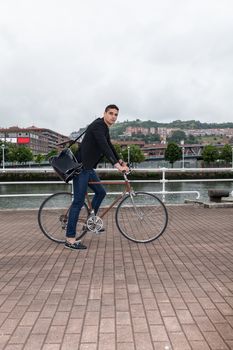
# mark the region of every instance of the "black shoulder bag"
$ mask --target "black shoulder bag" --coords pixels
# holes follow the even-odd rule
[[[69,146],[64,149],[57,155],[49,158],[49,162],[57,174],[61,179],[67,183],[71,180],[72,180],[74,176],[80,174],[83,168],[82,163],[79,163],[70,148],[77,140],[81,138],[86,131],[86,129],[84,132],[79,135],[76,139],[71,141],[69,145]]]

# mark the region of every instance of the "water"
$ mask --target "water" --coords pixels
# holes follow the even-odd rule
[[[44,199],[50,194],[55,192],[66,191],[71,191],[71,185],[61,184],[18,184],[18,185],[15,184],[11,185],[0,185],[0,195],[26,194],[44,194],[43,196],[35,197],[0,197],[0,209],[23,208],[32,208],[30,209],[38,208]]]
[[[0,198],[0,209],[21,208],[25,208],[38,209],[44,198],[45,198],[50,194],[61,191],[71,191],[71,185],[61,184],[22,184],[18,185],[12,184],[14,185],[0,185],[0,194],[5,194],[9,195],[16,194],[44,194],[43,196],[37,197],[8,197]],[[166,183],[166,191],[172,192],[179,191],[200,191],[200,200],[207,202],[208,200],[208,189],[221,189],[228,190],[230,193],[233,189],[233,181],[225,182],[209,182],[177,183]],[[161,192],[163,186],[159,183],[132,183],[133,187],[135,191]],[[167,194],[165,198],[165,203],[184,203],[184,199],[196,199],[196,194],[190,194],[186,193],[184,194]],[[125,186],[122,185],[105,185],[107,192],[121,192]],[[108,195],[102,204],[108,204],[113,198],[112,196]],[[160,199],[161,195],[159,195]]]

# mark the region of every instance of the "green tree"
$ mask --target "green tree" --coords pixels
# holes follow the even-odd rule
[[[4,142],[0,141],[0,163],[2,163],[3,154],[3,150],[2,147],[3,143]],[[4,148],[4,154],[6,153],[5,150],[6,152],[6,147],[5,147]],[[4,143],[4,147],[5,145]]]
[[[25,163],[33,160],[33,154],[30,148],[26,146],[22,145],[21,145],[17,147],[16,156],[16,158],[17,162],[21,163]]]
[[[70,148],[73,154],[77,154],[75,153],[77,152],[80,145],[81,144],[77,142],[73,144]]]
[[[114,144],[114,149],[115,147],[116,152],[118,155],[121,160],[123,156],[122,154],[122,150],[120,145],[118,144]]]
[[[41,154],[37,154],[34,158],[34,159],[36,163],[40,164],[45,160],[45,156]]]
[[[121,160],[122,158],[123,160],[122,150],[120,145],[118,144],[114,144],[114,149],[115,147],[116,152]],[[101,163],[104,163],[105,165],[106,168],[106,163],[109,163],[109,159],[108,161],[107,157],[103,156],[101,159]]]
[[[10,157],[10,153],[12,148],[16,148],[16,145],[9,142],[4,142],[0,141],[0,163],[2,162],[3,154],[2,145],[4,144],[5,148],[4,146],[4,156],[5,162],[9,162],[11,161]]]
[[[147,143],[160,142],[160,135],[158,134],[150,134],[145,137],[145,142]]]
[[[199,143],[198,142],[198,140],[194,135],[190,134],[186,139],[186,143],[191,144]]]
[[[129,150],[128,147],[126,148],[122,151],[123,159],[126,162],[128,162],[128,155],[129,157],[130,163],[140,163],[145,160],[145,157],[142,151],[138,145],[133,145],[129,146]]]
[[[16,144],[12,143],[8,143],[7,148],[6,160],[13,163],[17,162],[17,156],[18,146]]]
[[[221,149],[220,158],[222,159],[227,163],[231,163],[232,161],[232,155],[233,149],[232,151],[232,146],[228,144],[225,144],[222,150]]]
[[[45,159],[48,160],[49,160],[49,158],[57,155],[58,154],[58,150],[54,149],[52,150],[48,153],[45,155]]]
[[[169,142],[167,147],[165,151],[165,160],[170,162],[170,163],[172,166],[173,167],[175,161],[180,160],[182,157],[182,151],[180,147],[174,142]]]
[[[215,162],[219,157],[219,152],[216,146],[210,145],[205,145],[203,149],[202,155],[204,162],[211,163]]]
[[[169,142],[181,143],[179,142],[182,140],[184,140],[185,141],[187,137],[186,136],[185,132],[181,130],[178,130],[174,131],[169,139],[168,138]]]

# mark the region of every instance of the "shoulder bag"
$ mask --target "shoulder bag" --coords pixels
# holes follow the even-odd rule
[[[71,180],[72,180],[74,176],[80,174],[83,168],[82,163],[79,163],[70,148],[77,140],[81,138],[86,131],[86,129],[84,132],[79,135],[76,139],[71,141],[68,147],[64,148],[58,155],[50,157],[49,160],[50,165],[51,165],[57,174],[61,179],[67,183]]]

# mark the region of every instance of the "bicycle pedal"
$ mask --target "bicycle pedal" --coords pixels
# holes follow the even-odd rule
[[[96,228],[95,233],[98,235],[102,234],[105,230],[103,227],[101,229],[100,227],[98,231]]]

